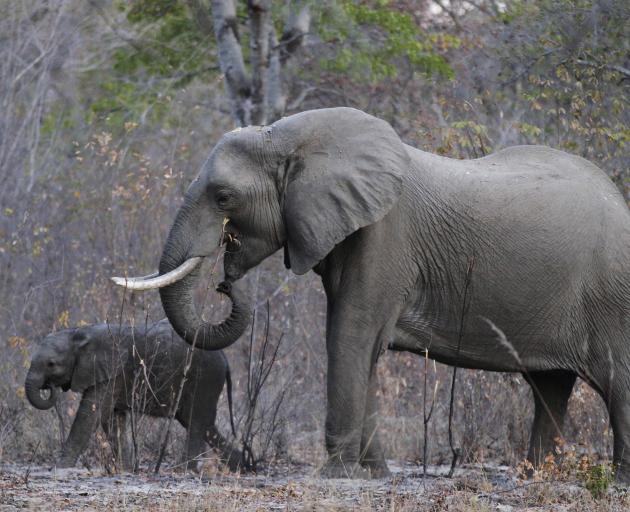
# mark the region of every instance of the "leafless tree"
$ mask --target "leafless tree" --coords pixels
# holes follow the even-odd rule
[[[243,54],[242,39],[239,35],[239,24],[234,0],[211,0],[210,13],[208,17],[208,6],[201,0],[192,0],[191,3],[200,27],[208,33],[211,25],[217,42],[220,67],[224,77],[225,89],[232,106],[232,114],[236,123],[240,126],[267,124],[281,117],[285,110],[287,102],[287,94],[284,79],[284,68],[302,44],[309,30],[310,20],[310,8],[304,0],[288,1],[288,12],[282,36],[278,39],[271,17],[272,0],[247,0],[249,39],[249,52],[251,73],[247,71]]]

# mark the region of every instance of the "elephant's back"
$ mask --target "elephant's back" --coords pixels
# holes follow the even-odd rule
[[[220,373],[221,380],[225,380],[225,371],[228,365],[224,352],[219,350],[215,351],[194,349],[177,334],[166,319],[148,327],[142,339],[142,347],[138,346],[138,354],[147,361],[153,364],[155,368],[163,369],[163,372],[180,373],[189,362],[188,378],[209,372]]]
[[[591,162],[579,156],[549,147],[536,145],[521,145],[506,148],[481,158],[463,162],[469,162],[479,166],[484,172],[501,174],[505,175],[520,174],[538,179],[545,178],[551,180],[565,179],[575,184],[596,182],[602,187],[611,191],[616,191],[615,187],[604,171]]]
[[[545,146],[524,145],[510,147],[478,159],[458,160],[435,155],[408,147],[420,179],[424,179],[423,173],[428,174],[433,187],[439,187],[446,200],[458,203],[457,208],[465,210],[469,207],[482,213],[498,213],[509,216],[510,212],[524,219],[538,218],[550,222],[565,215],[572,215],[587,220],[587,225],[594,221],[607,226],[618,236],[627,231],[627,226],[630,222],[630,211],[622,195],[604,171],[584,158]]]
[[[552,273],[558,281],[554,286],[569,283],[576,288],[590,288],[599,283],[611,283],[611,274],[622,289],[630,288],[630,212],[621,193],[603,171],[583,158],[544,146],[514,146],[479,159],[469,160],[454,160],[411,149],[417,169],[417,180],[425,180],[441,211],[456,212],[455,224],[459,233],[468,233],[472,236],[458,238],[467,253],[485,255],[489,263],[488,276],[498,275],[508,283],[511,270],[518,268],[526,276],[539,275],[540,279],[526,279],[522,286],[532,283],[542,286],[546,274]],[[416,201],[422,203],[424,199],[420,194]],[[567,296],[576,295],[576,291],[568,291]]]
[[[502,181],[518,179],[523,182],[532,181],[542,181],[567,180],[573,185],[596,182],[606,190],[618,192],[606,174],[597,166],[582,157],[549,147],[537,145],[521,145],[505,148],[483,157],[474,159],[454,159],[422,151],[410,146],[405,147],[420,171],[426,170],[444,173],[454,178],[459,177],[471,180],[488,180],[487,185],[498,184]]]

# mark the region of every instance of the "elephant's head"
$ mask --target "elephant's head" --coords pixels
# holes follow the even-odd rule
[[[378,221],[394,206],[401,192],[401,176],[410,165],[405,147],[389,124],[355,109],[336,108],[310,111],[284,118],[269,126],[238,129],[223,136],[190,186],[170,232],[161,257],[158,278],[118,279],[117,283],[136,290],[164,286],[160,291],[165,312],[176,331],[189,342],[206,349],[222,348],[234,342],[243,332],[249,320],[249,308],[236,287],[224,286],[223,293],[231,294],[233,313],[220,325],[210,325],[200,319],[192,301],[192,291],[199,276],[197,265],[200,259],[211,255],[221,243],[227,244],[224,264],[225,278],[228,283],[238,280],[250,269],[281,248],[285,247],[285,261],[296,274],[303,274],[320,262],[343,239],[360,228]]]
[[[69,389],[78,392],[82,392],[90,386],[107,379],[109,375],[108,369],[111,362],[112,344],[104,341],[104,326],[91,326],[63,330],[52,333],[45,337],[37,348],[32,358],[30,367],[25,382],[25,392],[30,403],[35,407],[43,410],[51,408],[55,402],[57,394],[57,388],[61,387],[65,392]],[[44,390],[49,390],[49,396],[45,397],[40,393]]]

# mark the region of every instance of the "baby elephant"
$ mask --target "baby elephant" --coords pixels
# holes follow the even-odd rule
[[[125,431],[127,411],[133,410],[153,416],[166,417],[174,413],[176,418],[187,430],[187,452],[183,458],[186,466],[196,470],[198,459],[205,452],[204,441],[218,450],[222,460],[233,470],[238,469],[242,455],[224,439],[215,427],[217,403],[225,382],[227,382],[228,401],[233,432],[231,381],[227,359],[221,351],[190,350],[189,346],[173,331],[167,319],[145,327],[116,326],[111,324],[99,324],[63,330],[48,334],[34,353],[25,384],[26,397],[34,407],[44,410],[53,407],[57,393],[57,387],[82,393],[82,399],[74,421],[57,463],[57,467],[69,467],[74,465],[100,423],[114,449],[115,456],[127,471],[133,469],[132,458]],[[43,397],[40,391],[49,389],[49,397]],[[190,364],[181,390],[186,364]]]

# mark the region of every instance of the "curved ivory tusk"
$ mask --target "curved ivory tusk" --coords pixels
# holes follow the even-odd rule
[[[121,278],[127,280],[127,282],[133,282],[142,281],[158,277],[160,275],[159,272],[154,273],[139,277],[135,277]],[[115,279],[120,279],[118,278],[117,278]]]
[[[199,265],[203,258],[201,257],[194,257],[187,260],[177,268],[163,275],[159,275],[156,277],[150,277],[138,278],[112,277],[111,279],[115,284],[129,289],[138,291],[161,288],[177,282],[194,270]]]

